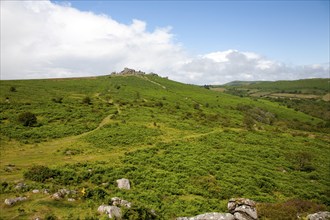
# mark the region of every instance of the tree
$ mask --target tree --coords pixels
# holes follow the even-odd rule
[[[21,124],[22,123],[23,126],[32,126],[37,123],[37,119],[36,115],[30,112],[24,112],[20,114],[19,113],[18,120]]]

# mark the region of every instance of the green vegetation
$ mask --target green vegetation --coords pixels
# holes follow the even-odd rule
[[[293,109],[271,98],[243,97],[212,91],[212,86],[202,87],[183,84],[153,75],[112,75],[92,78],[14,81],[0,81],[0,126],[1,158],[0,173],[1,177],[0,192],[0,201],[17,196],[28,196],[28,200],[20,202],[11,207],[1,204],[0,219],[30,219],[36,217],[47,219],[106,219],[106,216],[97,213],[98,205],[110,203],[112,197],[119,197],[133,203],[132,209],[121,209],[125,219],[174,219],[179,216],[191,216],[207,212],[226,212],[228,199],[234,197],[245,197],[258,201],[258,211],[261,219],[274,219],[281,214],[293,220],[298,212],[303,218],[307,213],[330,209],[329,123],[326,118],[298,109]],[[33,189],[48,189],[52,194],[63,188],[77,191],[58,201],[43,193],[32,193]],[[116,185],[116,179],[129,178],[132,190],[119,190]],[[36,117],[35,123],[26,125],[18,118],[29,112]],[[25,182],[24,187],[16,187],[19,182]],[[319,94],[327,92],[321,85]],[[327,114],[326,107],[318,111]],[[75,202],[68,202],[67,198],[74,198]],[[11,92],[11,87],[16,88],[16,92]]]

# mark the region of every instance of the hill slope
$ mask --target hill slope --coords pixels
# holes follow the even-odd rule
[[[1,136],[1,200],[18,195],[30,196],[28,201],[22,202],[13,207],[2,206],[1,218],[28,218],[53,214],[63,220],[71,216],[88,219],[88,216],[97,216],[96,211],[98,206],[116,196],[132,202],[135,209],[123,212],[135,219],[142,219],[141,210],[155,210],[159,219],[172,219],[178,216],[190,216],[205,212],[226,211],[226,201],[232,197],[247,197],[260,203],[260,217],[265,218],[271,216],[267,203],[283,203],[289,200],[308,201],[313,205],[303,208],[302,213],[324,209],[330,205],[329,196],[329,136],[325,121],[267,100],[243,98],[173,81],[153,75],[113,75],[91,78],[15,81],[0,81]],[[62,188],[78,190],[75,202],[55,201],[44,194],[32,194],[31,189],[45,189],[55,192]],[[24,112],[30,112],[36,115],[37,123],[31,126],[23,126],[17,117]],[[132,186],[132,190],[120,190],[115,186],[116,179],[129,178]],[[22,181],[27,184],[27,188],[15,189],[16,183]],[[295,214],[298,207],[294,206],[285,211],[291,210]],[[34,165],[41,165],[47,175]]]

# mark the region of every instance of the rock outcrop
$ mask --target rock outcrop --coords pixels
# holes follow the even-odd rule
[[[237,198],[235,199],[230,199],[227,206],[230,213],[216,213],[218,212],[211,213],[207,213],[199,215],[192,217],[180,217],[175,220],[256,220],[258,219],[257,214],[256,207],[256,203],[253,201],[249,199],[241,198]]]
[[[28,199],[25,197],[15,197],[17,198],[13,198],[5,199],[5,202],[3,202],[7,205],[11,206],[20,201],[24,201]]]
[[[129,190],[130,188],[130,183],[128,179],[123,178],[121,179],[116,180],[118,187],[118,188],[122,189],[126,189]]]
[[[120,219],[122,215],[121,214],[121,210],[120,208],[116,206],[102,205],[100,206],[99,206],[97,211],[102,214],[107,214],[109,218],[118,218]]]
[[[215,212],[211,213],[207,213],[199,215],[192,217],[180,217],[175,220],[235,220],[234,216],[232,214],[228,213],[220,213]]]
[[[324,211],[326,212],[319,212],[312,214],[311,214],[307,216],[307,220],[330,220],[330,212]]]
[[[141,71],[137,71],[133,69],[127,68],[123,68],[125,69],[118,74],[123,75],[137,75],[135,74],[141,75],[145,74],[145,73]]]
[[[256,204],[255,202],[249,199],[241,198],[236,198],[234,199],[230,199],[227,206],[230,213],[234,215],[236,220],[255,220],[259,217],[257,217]]]

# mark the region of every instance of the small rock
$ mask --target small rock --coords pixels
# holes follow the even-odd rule
[[[116,181],[118,185],[118,188],[122,189],[126,189],[129,190],[130,188],[130,183],[128,179],[122,178],[123,179],[119,179]]]
[[[37,189],[35,189],[31,191],[33,192],[31,193],[36,193],[34,194],[41,192]]]
[[[307,220],[330,220],[330,212],[324,211],[326,212],[318,212],[313,214],[309,214],[307,217]]]
[[[108,183],[102,183],[101,185],[105,187],[106,187],[110,184]]]
[[[27,188],[27,185],[24,183],[18,183],[15,187],[15,189],[20,190],[24,188]]]
[[[15,204],[16,203],[20,201],[24,201],[28,198],[24,197],[17,197],[15,198],[6,199],[5,201],[5,204],[10,206]]]
[[[70,202],[72,202],[77,201],[73,198],[68,198],[69,203]]]
[[[63,198],[64,197],[61,193],[57,192],[55,193],[51,196],[51,197],[56,200],[59,200]]]
[[[51,192],[47,189],[44,189],[43,192],[45,194],[49,194]]]
[[[121,199],[117,197],[113,197],[115,198],[111,198],[112,204],[112,205],[117,206],[123,206],[129,208],[131,208],[131,203],[125,200]]]

